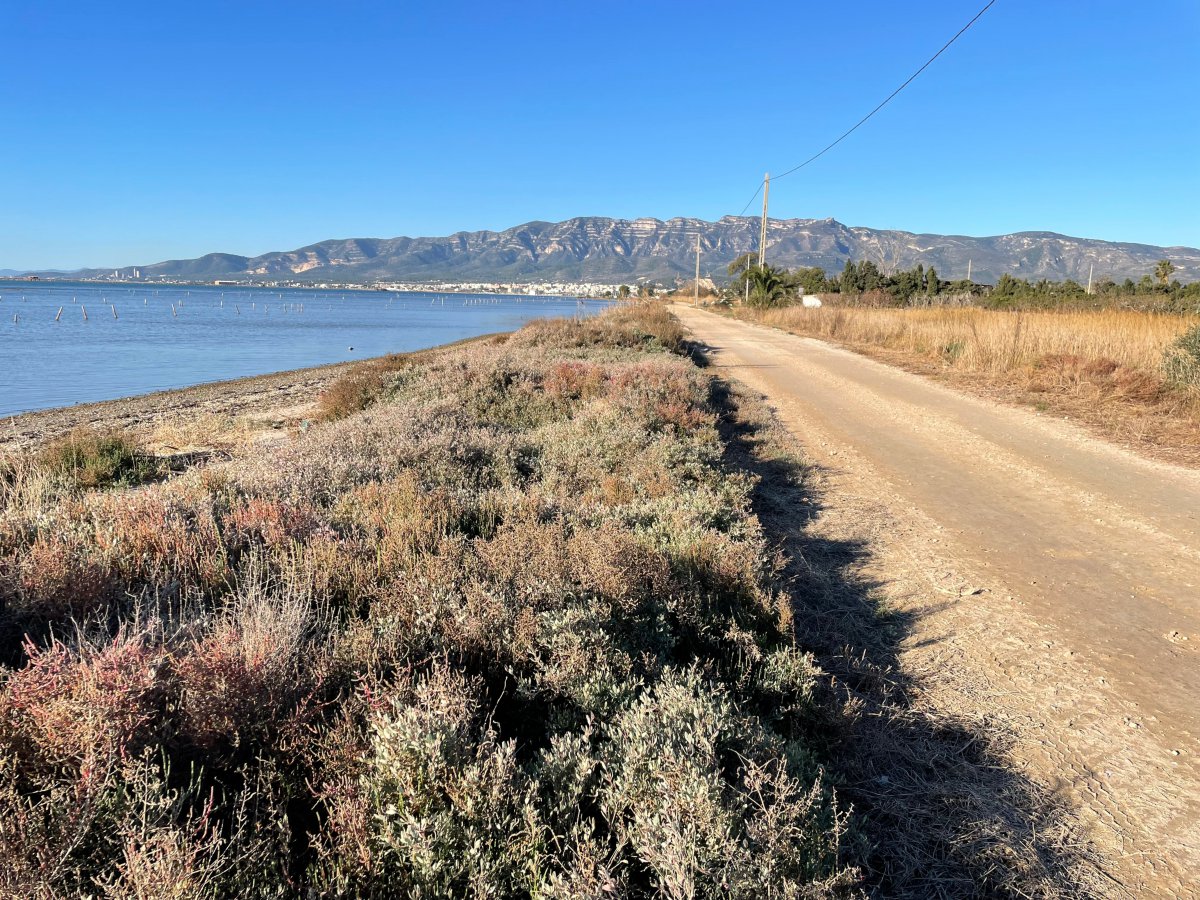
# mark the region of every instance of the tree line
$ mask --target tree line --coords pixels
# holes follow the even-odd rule
[[[1173,263],[1164,259],[1138,281],[1128,278],[1119,283],[1106,276],[1093,283],[1091,292],[1075,280],[1021,279],[1005,273],[994,286],[966,280],[942,280],[934,268],[918,264],[914,268],[885,273],[873,262],[848,260],[840,273],[831,276],[819,267],[802,267],[790,270],[759,263],[755,254],[747,252],[729,264],[725,300],[741,300],[751,306],[764,307],[788,305],[807,295],[841,294],[865,304],[893,306],[931,305],[947,301],[993,307],[1121,304],[1148,305],[1166,309],[1200,307],[1200,282],[1184,285],[1172,277],[1177,270]]]

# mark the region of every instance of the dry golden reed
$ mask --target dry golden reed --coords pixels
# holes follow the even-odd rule
[[[1000,373],[1034,366],[1046,357],[1061,356],[1109,360],[1123,366],[1158,373],[1165,349],[1198,320],[1194,316],[1149,314],[1122,310],[1084,311],[1004,311],[977,309],[874,309],[826,307],[817,309],[787,308],[756,312],[755,320],[792,331],[855,344],[863,344],[937,358],[965,371]]]

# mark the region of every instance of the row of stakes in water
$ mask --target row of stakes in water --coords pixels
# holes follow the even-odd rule
[[[462,306],[495,305],[503,302],[501,297],[468,297],[463,300]],[[289,304],[279,304],[279,309],[284,312],[304,313],[305,303],[291,303]],[[178,317],[179,311],[185,305],[184,300],[180,299],[174,303],[170,303],[169,307],[173,317]],[[430,305],[445,305],[445,296],[436,296],[431,299]],[[65,306],[60,306],[54,318],[55,322],[60,322]],[[114,304],[109,303],[111,313],[114,319],[119,319],[119,315]],[[86,305],[81,305],[82,321],[88,321]],[[225,308],[225,297],[222,293],[216,308]],[[233,304],[235,315],[241,315],[240,304]],[[262,307],[264,314],[269,314],[270,308],[265,302]],[[15,312],[12,321],[19,322],[21,317]],[[394,305],[396,298],[389,298],[388,307]],[[251,301],[251,308],[257,310],[257,301]],[[73,295],[72,300],[74,304],[78,304],[78,297]],[[148,306],[148,298],[144,297],[143,304]],[[339,299],[344,303],[346,298],[343,294]],[[516,301],[521,302],[526,298],[518,297]],[[20,300],[28,301],[23,294]],[[332,304],[328,304],[327,309],[332,310]],[[0,294],[0,303],[5,299]],[[282,294],[277,295],[282,300]],[[403,299],[400,305],[405,305]],[[108,298],[102,297],[103,302]]]

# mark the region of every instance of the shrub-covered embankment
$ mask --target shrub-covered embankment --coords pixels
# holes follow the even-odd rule
[[[6,897],[396,897],[816,896],[839,892],[848,881],[837,847],[843,823],[813,753],[815,667],[792,642],[788,601],[774,584],[776,564],[749,505],[750,477],[726,468],[708,379],[681,354],[682,336],[666,313],[642,307],[583,322],[537,322],[510,337],[382,365],[329,397],[328,420],[293,438],[248,447],[227,461],[133,485],[138,467],[121,469],[122,478],[94,478],[85,453],[0,462],[0,894]]]

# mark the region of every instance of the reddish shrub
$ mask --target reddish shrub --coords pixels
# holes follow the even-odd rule
[[[626,609],[632,608],[646,598],[666,594],[670,588],[670,565],[665,556],[611,523],[607,523],[599,528],[581,531],[572,536],[568,550],[573,579],[584,589],[598,594]]]
[[[379,399],[384,389],[384,376],[382,371],[371,368],[363,368],[353,370],[332,383],[320,395],[318,401],[318,415],[321,419],[330,421],[340,419],[365,409]]]
[[[225,548],[211,507],[182,501],[157,490],[101,495],[95,501],[92,512],[96,527],[95,540],[98,548],[109,556],[115,568],[130,580],[164,584],[176,582],[180,588],[192,587],[211,588],[225,581],[228,576]]]
[[[163,647],[125,629],[104,645],[72,648],[56,640],[44,649],[27,643],[28,664],[11,676],[0,695],[0,719],[10,731],[8,737],[26,757],[53,765],[70,764],[88,767],[128,755],[146,742],[161,720],[165,655]]]
[[[72,618],[82,619],[104,608],[114,593],[113,581],[107,569],[89,555],[87,547],[73,538],[69,532],[61,531],[53,535],[39,535],[26,552],[18,568],[20,616],[28,622],[62,622]]]
[[[211,631],[178,661],[176,669],[181,691],[182,724],[185,735],[201,748],[227,750],[264,740],[295,712],[296,703],[315,686],[323,662],[310,644],[311,608],[306,601],[292,597],[271,598],[257,584],[218,619]]]
[[[614,403],[655,427],[673,425],[685,430],[693,429],[713,419],[705,407],[704,387],[679,364],[645,363],[622,368],[612,378],[610,394]]]
[[[322,525],[319,513],[312,504],[268,500],[255,497],[240,501],[227,513],[225,519],[227,528],[233,532],[230,543],[236,546],[244,546],[250,543],[258,542],[276,550],[294,541],[302,541],[313,535]]]
[[[603,366],[575,361],[566,361],[553,365],[543,380],[543,389],[547,395],[557,400],[572,400],[587,399],[601,394],[605,386],[606,376]]]

